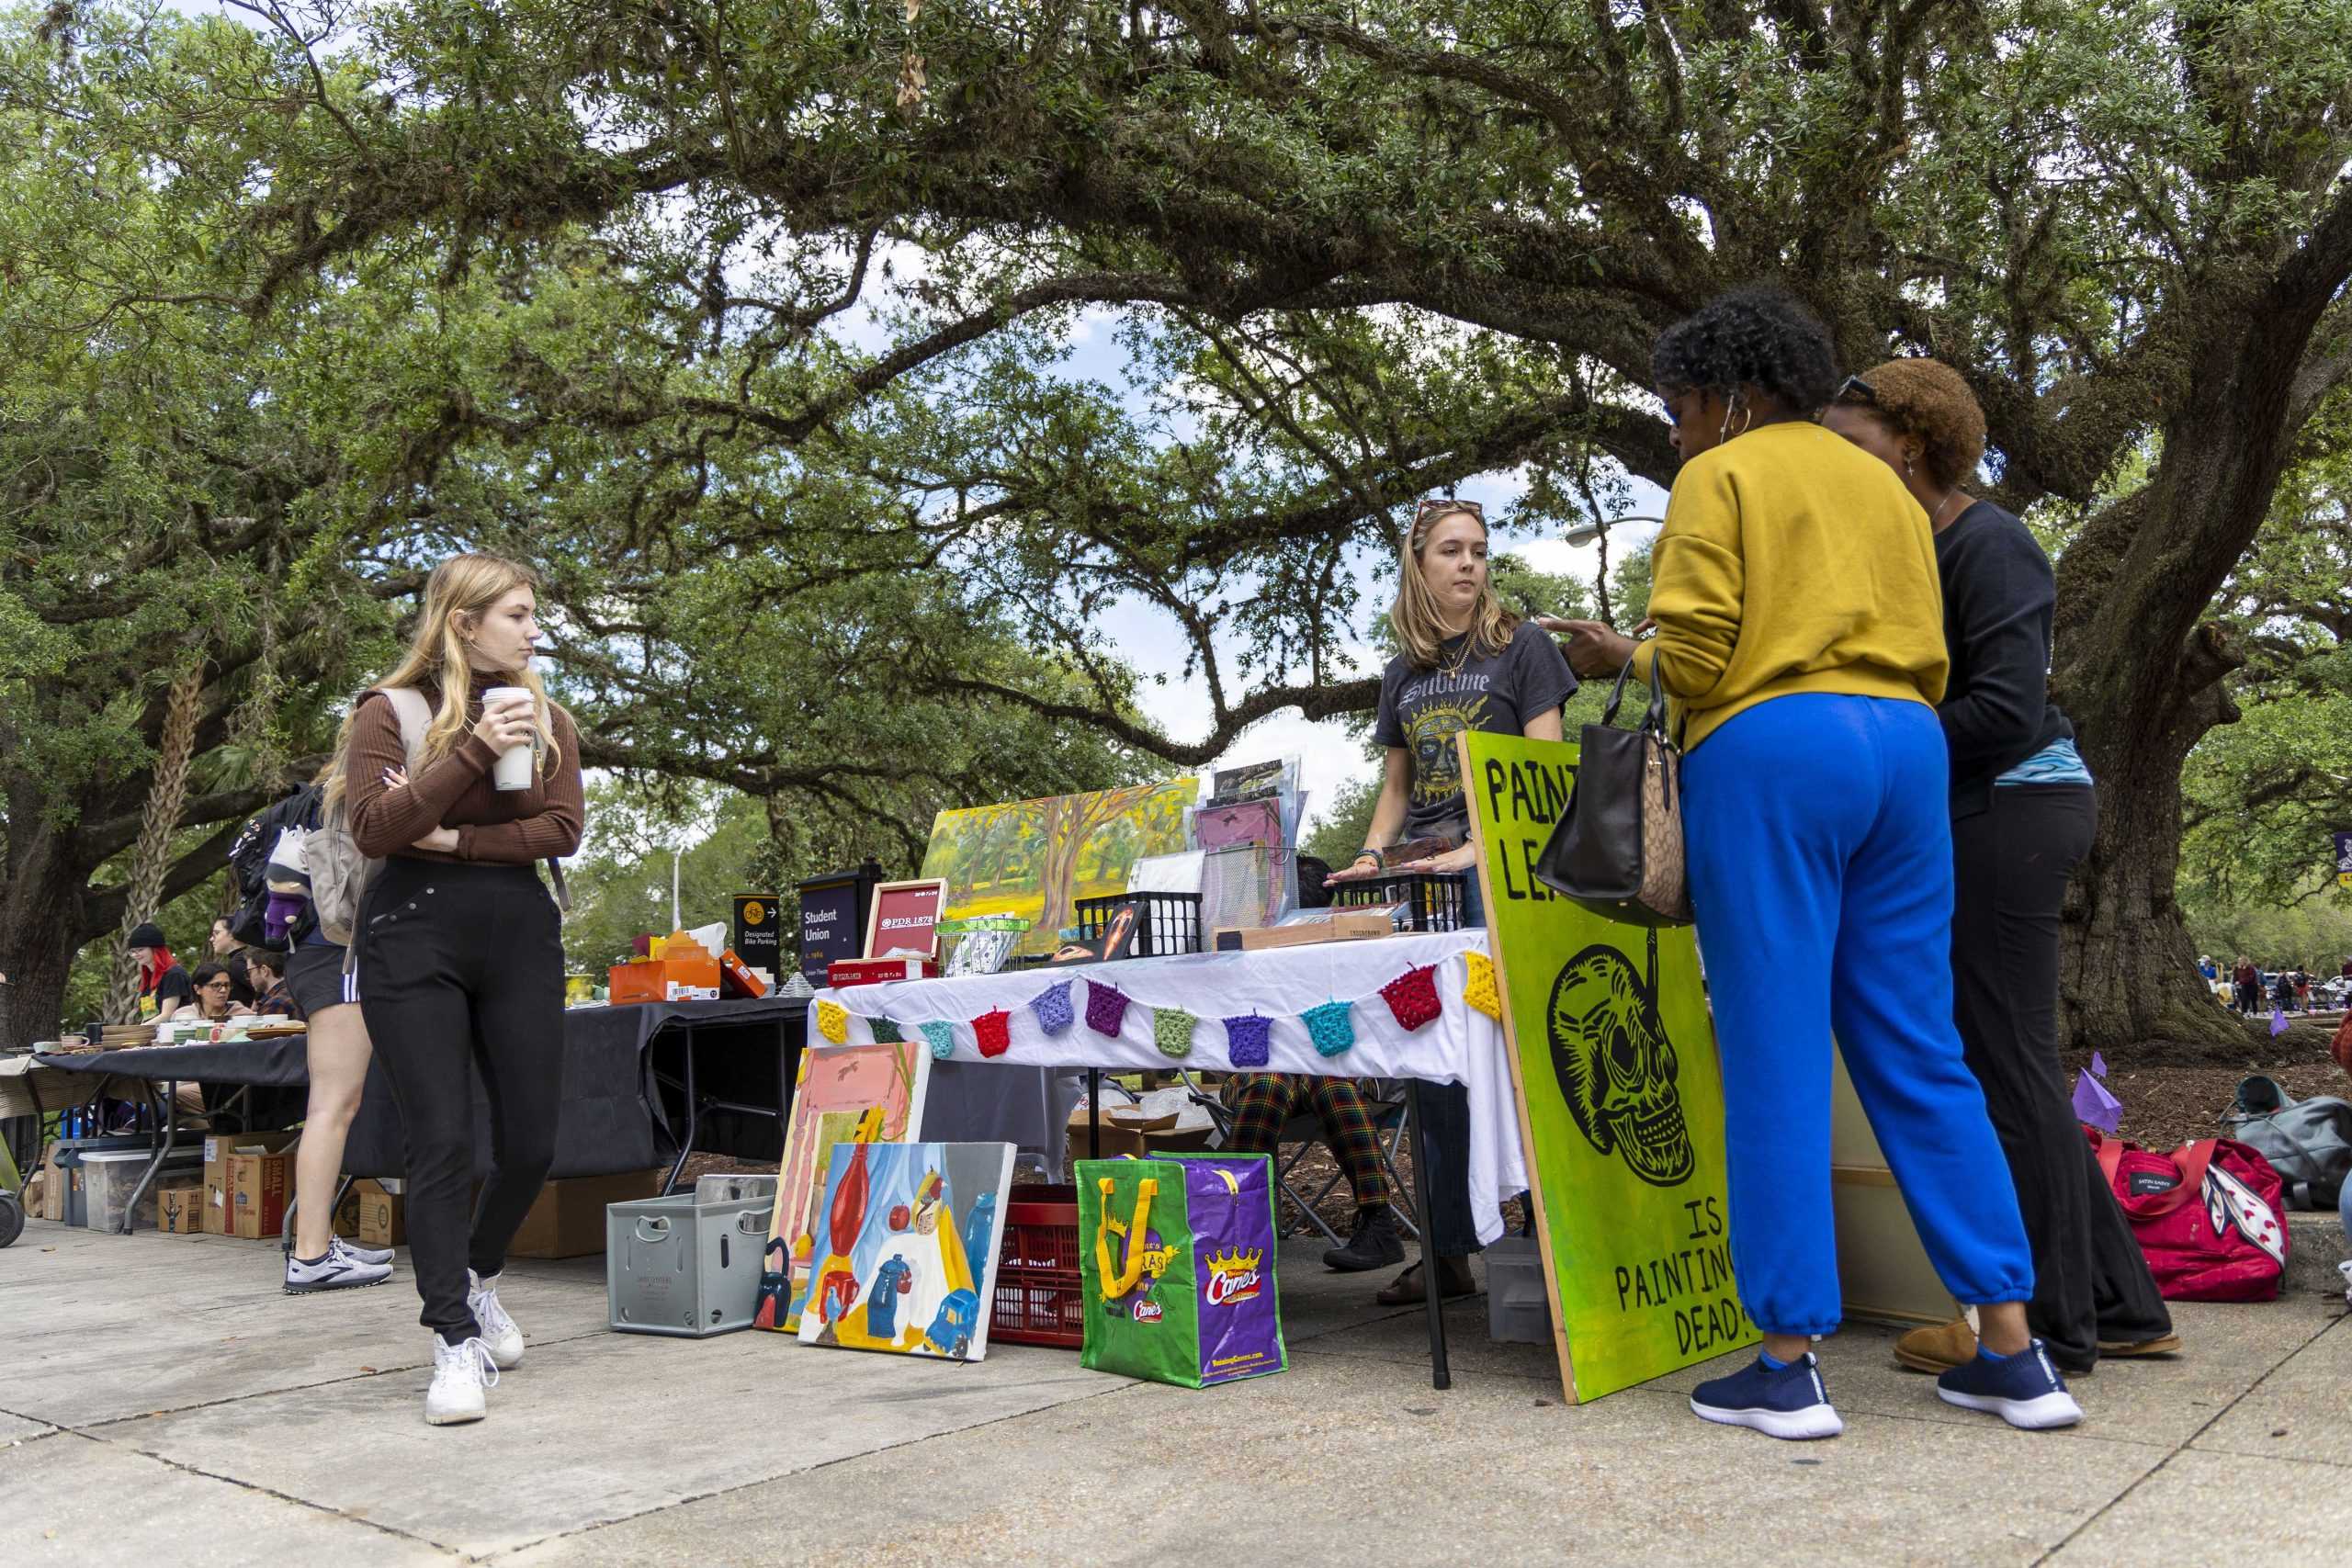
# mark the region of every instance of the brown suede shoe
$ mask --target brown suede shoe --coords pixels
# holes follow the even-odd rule
[[[1394,1306],[1421,1303],[1426,1300],[1419,1262],[1415,1262],[1378,1292],[1375,1299],[1379,1304]],[[1441,1299],[1451,1299],[1477,1294],[1477,1286],[1465,1258],[1442,1258],[1438,1259]]]
[[[2175,1354],[2182,1348],[2182,1340],[2177,1333],[2138,1342],[2121,1342],[2099,1341],[2098,1349],[2102,1358],[2133,1358]]]
[[[1901,1336],[1893,1351],[1897,1363],[1908,1369],[1929,1373],[1939,1373],[1974,1360],[1979,1348],[1976,1337],[1965,1316],[1943,1325],[1917,1328]]]

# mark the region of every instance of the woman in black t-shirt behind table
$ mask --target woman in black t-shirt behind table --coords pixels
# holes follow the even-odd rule
[[[1950,756],[1955,895],[1952,945],[1955,1021],[2010,1168],[2035,1264],[2028,1325],[2063,1371],[2086,1373],[2100,1357],[2169,1352],[2180,1347],[2145,1260],[2076,1123],[2058,1058],[2057,1010],[2061,913],[2067,883],[2096,836],[2096,792],[2065,715],[2047,698],[2055,581],[2048,558],[2018,517],[1961,489],[1983,457],[1986,428],[1982,410],[1958,372],[1936,360],[1916,357],[1888,362],[1846,381],[1822,422],[1893,468],[1929,517],[1943,593],[1951,675],[1939,712]],[[1916,1370],[1939,1371],[1975,1356],[1975,1337],[1964,1320],[1905,1335],[1896,1359]]]
[[[1488,539],[1480,506],[1443,497],[1421,502],[1400,549],[1398,591],[1390,613],[1392,631],[1403,649],[1384,672],[1374,734],[1385,750],[1384,781],[1362,852],[1351,865],[1331,874],[1333,883],[1372,877],[1382,872],[1381,849],[1431,839],[1446,846],[1397,869],[1469,874],[1463,924],[1484,924],[1455,736],[1471,729],[1555,740],[1562,739],[1560,706],[1577,686],[1559,647],[1547,633],[1504,608],[1488,577]],[[1419,1095],[1428,1149],[1432,1232],[1423,1251],[1437,1256],[1442,1293],[1451,1297],[1477,1290],[1465,1258],[1479,1247],[1469,1211],[1467,1185],[1468,1098],[1464,1086],[1430,1085]],[[1378,1294],[1383,1304],[1409,1304],[1424,1295],[1417,1263]]]

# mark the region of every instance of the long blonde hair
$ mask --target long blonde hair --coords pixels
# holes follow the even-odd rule
[[[449,754],[470,726],[468,710],[472,669],[459,622],[467,616],[480,618],[514,590],[528,586],[536,592],[543,586],[536,571],[522,563],[487,553],[467,553],[444,559],[428,577],[418,624],[412,643],[394,670],[375,686],[419,688],[429,682],[439,685],[438,704],[426,731],[424,757],[428,763]],[[533,693],[539,772],[544,776],[559,758],[551,721],[551,704],[537,671],[528,668],[513,673],[509,682]],[[347,715],[326,778],[325,801],[330,807],[342,796],[352,717]]]
[[[1398,590],[1389,612],[1392,629],[1408,661],[1418,669],[1436,668],[1442,660],[1442,646],[1448,632],[1436,598],[1423,576],[1422,558],[1432,533],[1440,524],[1453,516],[1467,516],[1478,525],[1483,536],[1487,532],[1482,514],[1465,505],[1433,508],[1419,513],[1400,543]],[[1494,657],[1509,647],[1521,617],[1505,607],[1495,592],[1490,575],[1470,620],[1467,657]]]

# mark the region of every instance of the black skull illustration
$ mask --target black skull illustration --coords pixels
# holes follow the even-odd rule
[[[1558,973],[1549,1001],[1549,1032],[1555,1073],[1567,1106],[1588,1141],[1603,1156],[1615,1150],[1641,1180],[1660,1187],[1679,1185],[1693,1171],[1694,1153],[1679,1098],[1677,1054],[1664,1028],[1657,1001],[1657,937],[1649,936],[1647,977],[1637,975],[1623,953],[1603,943],[1579,951]]]

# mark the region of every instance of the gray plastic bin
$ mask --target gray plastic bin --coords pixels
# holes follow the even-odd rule
[[[774,1204],[779,1177],[773,1174],[714,1173],[697,1177],[694,1196],[695,1202],[704,1205],[755,1200]]]
[[[1507,1236],[1484,1247],[1489,1305],[1489,1337],[1498,1343],[1551,1344],[1553,1339],[1548,1299],[1543,1277],[1540,1247],[1534,1237]]]
[[[616,1331],[701,1337],[748,1328],[754,1314],[773,1198],[749,1198],[702,1203],[693,1195],[677,1195],[607,1205],[608,1326]]]

